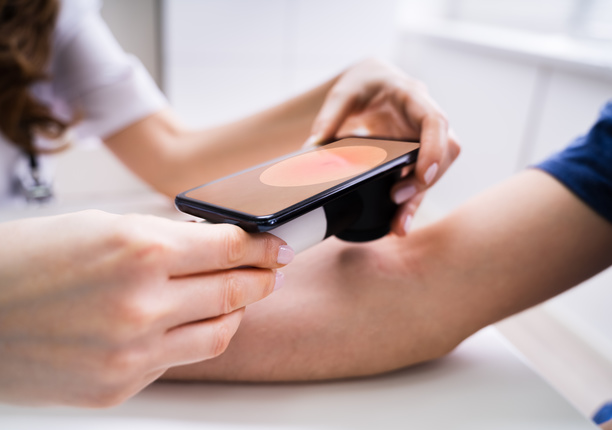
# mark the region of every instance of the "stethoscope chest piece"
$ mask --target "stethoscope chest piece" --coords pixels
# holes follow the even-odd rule
[[[22,195],[28,203],[39,204],[47,203],[52,200],[54,196],[51,175],[46,172],[41,168],[40,161],[37,155],[33,154],[28,154],[26,160],[21,160],[16,167],[14,176],[16,193]]]

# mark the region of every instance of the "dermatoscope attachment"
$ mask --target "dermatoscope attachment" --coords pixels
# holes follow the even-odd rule
[[[383,237],[391,231],[391,222],[397,211],[398,206],[391,198],[391,187],[401,178],[401,168],[387,173],[376,180],[363,185],[344,197],[330,203],[330,205],[347,206],[359,206],[359,210],[355,214],[355,219],[350,223],[333,234],[343,240],[353,242],[362,242],[375,240]]]
[[[398,207],[391,199],[391,188],[401,176],[401,169],[394,169],[383,174],[378,178],[359,187],[355,190],[345,195],[276,228],[268,231],[287,242],[297,253],[314,245],[333,235],[343,240],[353,242],[362,242],[376,240],[388,234],[391,229],[391,222],[396,212]]]

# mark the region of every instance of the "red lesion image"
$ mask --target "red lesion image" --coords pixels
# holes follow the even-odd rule
[[[379,147],[371,146],[346,146],[343,147],[324,149],[299,155],[282,161],[266,169],[260,176],[260,181],[267,185],[281,187],[289,187],[313,185],[333,181],[358,175],[375,167],[384,161],[387,155],[387,151]]]

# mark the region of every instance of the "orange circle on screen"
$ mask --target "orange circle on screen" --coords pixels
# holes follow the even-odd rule
[[[261,182],[267,185],[281,187],[308,186],[351,177],[367,171],[380,164],[386,158],[387,153],[384,149],[373,146],[346,146],[337,148],[324,149],[295,156],[277,163],[265,170],[260,176]]]

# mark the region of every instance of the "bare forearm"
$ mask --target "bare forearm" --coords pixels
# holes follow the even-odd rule
[[[404,366],[410,362],[424,361],[448,351],[440,349],[440,342],[427,342],[430,334],[422,315],[412,314],[405,306],[409,300],[417,300],[422,291],[421,285],[385,270],[385,265],[393,263],[375,247],[348,244],[335,239],[330,240],[299,255],[291,266],[285,267],[285,286],[273,296],[248,308],[240,328],[222,357],[194,365],[171,369],[164,377],[174,379],[240,380],[258,381],[315,380],[373,374]],[[395,238],[383,239],[381,250],[394,247]],[[396,295],[399,287],[404,287],[408,288],[400,301]],[[400,334],[414,343],[396,341]]]
[[[250,380],[296,380],[347,377],[383,372],[443,355],[476,330],[555,295],[591,276],[611,263],[612,247],[612,227],[578,200],[555,180],[538,171],[528,171],[480,195],[440,222],[413,232],[406,238],[389,237],[369,244],[353,245],[331,240],[301,255],[286,270],[286,287],[277,294],[249,308],[244,321],[225,355],[207,362],[170,370],[166,378]]]
[[[180,124],[169,110],[160,112],[130,126],[107,139],[106,144],[129,168],[160,191],[172,195],[211,180],[243,169],[289,152],[298,149],[307,137],[314,118],[334,80],[326,83],[277,106],[235,122],[204,130],[190,130]]]
[[[554,178],[538,170],[528,170],[480,195],[463,206],[436,227],[436,237],[426,263],[426,273],[435,271],[435,281],[443,285],[458,285],[450,299],[457,302],[451,313],[461,318],[461,324],[471,326],[474,330],[545,300],[576,285],[612,264],[612,225],[594,212]]]

